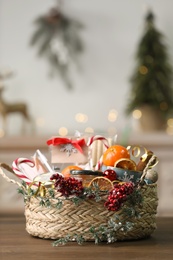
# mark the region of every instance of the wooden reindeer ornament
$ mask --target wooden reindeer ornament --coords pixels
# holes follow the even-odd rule
[[[19,102],[11,103],[4,100],[2,93],[4,89],[3,87],[0,87],[0,114],[2,118],[3,125],[3,129],[6,134],[7,130],[7,119],[8,115],[12,114],[13,113],[18,113],[22,115],[23,119],[29,121],[27,122],[31,122],[31,119],[28,113],[28,109],[26,104],[24,103]],[[25,132],[25,128],[23,126],[22,131],[23,132]]]
[[[3,129],[5,134],[7,131],[7,119],[8,115],[12,114],[13,113],[17,113],[21,114],[24,120],[30,122],[31,124],[31,119],[29,115],[27,105],[25,103],[21,102],[14,102],[16,103],[7,102],[3,97],[4,86],[3,85],[1,81],[0,88],[0,116],[2,117]],[[0,74],[0,79],[3,79],[3,76],[2,78]],[[23,126],[23,131],[24,133],[25,129]]]

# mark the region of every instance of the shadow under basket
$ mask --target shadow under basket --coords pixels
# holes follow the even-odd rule
[[[103,205],[106,199],[103,195],[100,201],[97,202],[93,199],[88,199],[82,200],[80,204],[76,205],[72,200],[63,200],[63,204],[61,208],[57,208],[57,201],[62,199],[60,193],[56,192],[55,198],[49,198],[51,204],[50,208],[40,204],[41,197],[32,196],[25,202],[25,206],[26,228],[27,232],[33,236],[48,239],[59,239],[68,236],[75,237],[74,234],[80,235],[87,241],[94,241],[95,237],[91,231],[92,226],[96,231],[102,226],[111,229],[111,223],[114,223],[111,234],[114,238],[114,241],[119,240],[119,241],[126,240],[133,240],[148,237],[153,233],[156,228],[156,216],[158,203],[157,192],[157,184],[144,184],[139,187],[140,194],[142,199],[142,203],[133,203],[133,205],[127,200],[123,205],[119,211],[110,211]],[[0,167],[0,173],[6,180],[18,184],[21,188],[21,184],[7,177]],[[139,214],[128,215],[126,211],[130,208]],[[124,228],[128,223],[132,223],[130,228]],[[46,199],[46,196],[42,199]]]

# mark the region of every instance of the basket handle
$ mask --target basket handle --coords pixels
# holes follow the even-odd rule
[[[16,184],[20,187],[22,187],[24,186],[20,183],[8,177],[4,172],[2,168],[3,168],[9,172],[13,173],[15,176],[15,174],[11,167],[4,163],[0,163],[0,175],[2,175],[2,177],[8,182],[12,182],[10,183]]]
[[[146,176],[148,170],[154,167],[158,162],[158,158],[153,154],[149,161],[148,162],[144,170],[143,169],[143,173],[140,179],[140,184],[143,184],[145,176]]]

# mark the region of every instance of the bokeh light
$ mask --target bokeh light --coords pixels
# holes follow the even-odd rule
[[[108,116],[108,120],[111,122],[115,122],[117,118],[118,114],[118,113],[115,109],[111,109],[109,112]]]
[[[169,118],[167,121],[168,128],[169,127],[173,127],[173,118]]]
[[[94,129],[92,127],[88,127],[85,129],[85,133],[93,134],[94,133]]]
[[[64,136],[66,136],[68,133],[68,129],[66,127],[63,127],[59,128],[59,129],[58,133],[59,131],[59,135]]]
[[[148,72],[148,70],[146,66],[140,66],[139,71],[142,75],[146,75]]]
[[[4,137],[5,135],[5,133],[3,129],[0,129],[0,138]]]
[[[142,115],[142,112],[140,110],[136,109],[137,110],[134,110],[132,114],[133,118],[138,119],[140,119]]]
[[[75,116],[75,120],[78,122],[82,123],[86,123],[88,120],[88,116],[85,114],[81,113],[77,113]]]
[[[173,118],[169,118],[167,121],[167,129],[166,130],[167,134],[172,135],[173,135]]]

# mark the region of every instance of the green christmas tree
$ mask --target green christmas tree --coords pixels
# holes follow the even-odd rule
[[[165,121],[169,116],[173,115],[173,102],[172,73],[172,68],[169,62],[167,48],[163,40],[163,35],[155,28],[154,21],[154,17],[153,12],[149,11],[146,16],[145,21],[145,30],[141,40],[140,40],[138,48],[136,55],[137,65],[133,74],[130,80],[131,86],[131,90],[128,101],[126,109],[126,114],[128,115],[136,109],[139,109],[143,106],[148,105],[160,112]]]

